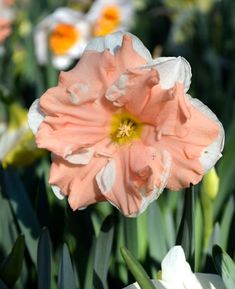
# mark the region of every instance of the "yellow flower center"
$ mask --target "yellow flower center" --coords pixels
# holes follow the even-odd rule
[[[117,143],[121,145],[124,144],[131,142],[132,140],[140,138],[142,132],[143,124],[137,119],[127,112],[122,112],[113,115],[111,125],[111,137],[112,141]]]
[[[120,23],[121,16],[120,9],[118,6],[112,5],[110,6],[106,6],[103,10],[100,17],[97,21],[94,28],[93,32],[94,36],[103,36],[108,34],[112,32],[117,28]]]
[[[49,37],[49,45],[52,52],[57,55],[62,55],[66,53],[69,49],[73,47],[76,42],[78,41],[80,36],[77,29],[72,25],[68,24],[60,23],[54,29],[51,33]]]

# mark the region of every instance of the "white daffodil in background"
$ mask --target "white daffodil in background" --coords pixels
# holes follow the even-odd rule
[[[225,289],[224,285],[221,278],[217,275],[213,274],[195,273],[192,272],[190,266],[186,260],[184,252],[181,246],[174,246],[167,254],[164,258],[161,264],[161,278],[158,280],[152,280],[153,283],[156,289]],[[139,284],[135,283],[124,288],[125,289],[140,289]]]
[[[62,8],[57,9],[50,15],[40,22],[36,28],[35,33],[35,44],[36,54],[39,64],[44,64],[48,63],[50,54],[53,66],[58,69],[65,69],[69,67],[73,60],[79,58],[87,44],[87,42],[89,35],[89,26],[85,19],[83,14],[79,12],[69,8]]]
[[[96,0],[91,7],[87,15],[87,20],[91,23],[92,27],[92,36],[104,36],[115,31],[120,30],[128,30],[132,24],[133,20],[134,7],[132,1],[118,0]]]
[[[18,166],[19,165],[27,165],[33,162],[37,158],[44,154],[45,152],[36,148],[33,135],[31,131],[28,126],[27,119],[27,110],[23,108],[17,104],[12,104],[9,108],[9,118],[8,122],[2,121],[0,125],[0,162],[4,168],[10,165]]]

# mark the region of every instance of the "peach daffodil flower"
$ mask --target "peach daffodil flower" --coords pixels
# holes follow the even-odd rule
[[[56,195],[60,197],[67,196],[70,206],[75,210],[99,201],[108,201],[115,206],[126,216],[135,216],[144,211],[148,204],[157,198],[165,187],[178,190],[199,182],[205,174],[221,156],[224,136],[222,125],[208,107],[186,94],[190,84],[191,70],[187,61],[180,57],[159,58],[153,61],[149,52],[138,38],[129,33],[117,32],[104,37],[95,38],[89,43],[77,65],[69,72],[61,72],[58,86],[51,88],[32,104],[29,113],[29,124],[36,136],[36,143],[41,148],[45,148],[52,152],[52,162],[49,181]]]
[[[157,280],[152,280],[155,289],[160,289],[226,289],[220,276],[215,274],[197,273],[193,273],[188,262],[186,261],[184,252],[181,246],[173,246],[164,258],[161,264],[161,270],[160,272],[161,278]],[[138,283],[134,283],[122,289],[140,289]]]
[[[65,69],[69,67],[75,59],[79,58],[87,44],[88,39],[89,35],[89,26],[85,19],[83,14],[70,8],[62,7],[56,10],[50,15],[41,21],[37,26],[35,32],[35,49],[38,62],[42,65],[48,63],[50,54],[53,66],[58,69]]]

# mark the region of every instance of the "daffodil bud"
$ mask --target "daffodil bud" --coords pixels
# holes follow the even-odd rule
[[[218,176],[214,167],[213,168],[209,170],[207,174],[204,176],[202,184],[202,188],[201,190],[202,194],[205,194],[209,196],[209,197],[212,201],[215,200],[216,197],[218,193],[219,189],[219,183],[220,181]]]

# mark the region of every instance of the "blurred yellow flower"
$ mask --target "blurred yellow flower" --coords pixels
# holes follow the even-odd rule
[[[104,36],[115,31],[120,30],[128,30],[132,24],[133,20],[134,7],[132,1],[116,0],[96,0],[93,4],[89,11],[87,16],[92,25],[92,34],[95,36]]]
[[[0,133],[0,160],[4,168],[10,165],[18,166],[31,164],[35,159],[43,155],[45,152],[36,148],[33,135],[31,131],[28,126],[27,119],[27,110],[26,110],[17,104],[12,104],[9,108],[9,119],[8,123],[2,123]]]
[[[207,13],[212,7],[215,1],[213,0],[164,0],[165,5],[168,7],[180,12],[180,11],[182,12],[185,10],[194,8],[195,9],[203,13]]]
[[[164,0],[164,6],[170,10],[173,23],[171,34],[174,42],[178,43],[182,43],[192,36],[194,32],[194,24],[197,19],[197,13],[205,14],[210,12],[213,7],[215,0]]]

